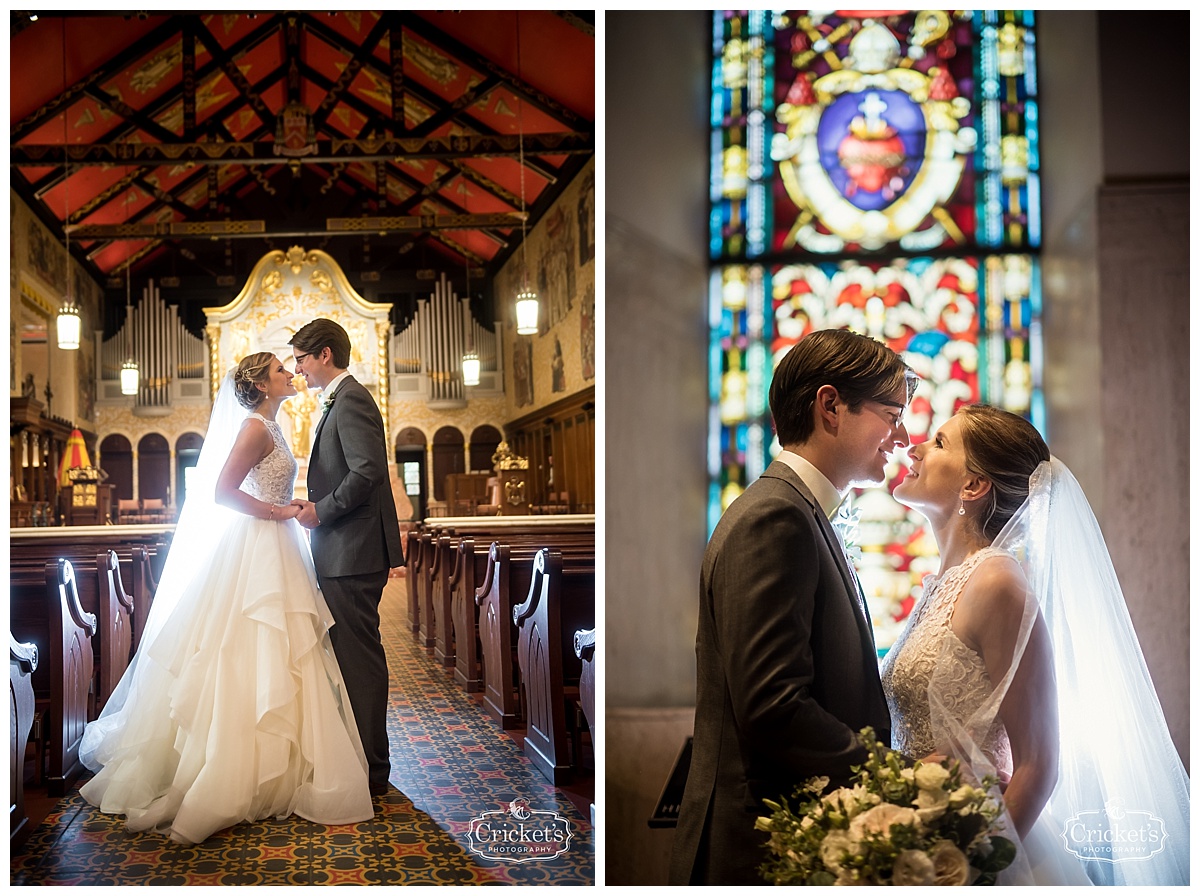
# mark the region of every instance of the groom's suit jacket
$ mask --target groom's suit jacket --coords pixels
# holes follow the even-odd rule
[[[309,500],[315,504],[320,525],[311,531],[311,545],[316,571],[321,577],[359,575],[402,566],[404,562],[395,506],[390,486],[386,440],[380,411],[369,391],[349,375],[334,389],[332,404],[323,415],[314,434],[307,478]]]
[[[810,490],[789,466],[777,460],[727,509],[709,541],[702,567],[697,645],[697,701],[691,765],[679,814],[670,873],[671,884],[763,883],[756,870],[766,858],[766,835],[753,829],[756,817],[767,813],[761,800],[791,798],[796,786],[812,775],[828,775],[834,783],[848,779],[850,766],[865,761],[866,753],[856,740],[857,731],[870,724],[884,743],[890,743],[890,718],[880,681],[873,635],[837,535]]]

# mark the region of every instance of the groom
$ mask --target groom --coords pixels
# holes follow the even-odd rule
[[[333,320],[317,319],[299,329],[291,340],[297,371],[310,386],[322,390],[323,415],[314,432],[307,480],[309,501],[294,500],[301,508],[296,520],[311,531],[311,548],[321,590],[335,621],[330,634],[367,759],[371,794],[378,795],[387,792],[390,769],[386,716],[389,681],[386,659],[379,632],[379,602],[391,568],[404,566],[397,516],[390,487],[386,440],[382,417],[371,393],[348,373],[351,345],[347,332]]]
[[[890,738],[890,717],[880,681],[871,624],[863,596],[839,536],[829,521],[851,486],[883,483],[887,453],[910,443],[901,418],[918,379],[897,354],[875,340],[843,330],[823,330],[805,336],[780,362],[770,387],[770,405],[782,451],[776,460],[727,509],[710,539],[703,562],[697,644],[697,700],[691,766],[680,809],[670,871],[670,884],[762,884],[756,869],[766,860],[766,835],[755,830],[755,818],[766,813],[762,799],[791,798],[796,786],[811,776],[824,775],[845,783],[851,766],[867,758],[855,735],[868,724],[886,745]]]

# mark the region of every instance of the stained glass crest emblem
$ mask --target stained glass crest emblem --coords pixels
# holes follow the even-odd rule
[[[846,43],[840,58],[826,37],[816,39],[839,64],[822,75],[806,66],[797,71],[784,101],[777,106],[776,117],[786,130],[773,136],[771,153],[787,192],[799,212],[781,246],[829,254],[851,248],[878,250],[894,242],[911,251],[964,242],[964,235],[944,207],[955,194],[976,143],[976,131],[962,122],[970,118],[971,102],[961,95],[947,67],[934,65],[924,71],[900,63],[911,61],[890,28],[868,18]],[[913,25],[913,46],[936,42],[949,31],[949,17],[942,11],[918,16]]]

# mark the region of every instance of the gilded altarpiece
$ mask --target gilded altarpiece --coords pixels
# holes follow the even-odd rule
[[[215,396],[224,375],[248,354],[263,351],[275,353],[291,368],[292,349],[288,342],[303,325],[319,317],[334,320],[346,329],[352,345],[349,372],[372,393],[384,417],[385,431],[390,433],[387,370],[390,304],[370,303],[351,287],[338,263],[325,252],[294,246],[287,251],[272,251],[258,261],[239,295],[227,306],[206,309],[211,394]],[[278,421],[304,471],[311,448],[311,436],[320,418],[318,393],[297,376],[295,382],[299,395],[283,404]]]

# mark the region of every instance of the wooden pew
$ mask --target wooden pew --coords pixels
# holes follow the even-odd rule
[[[598,740],[595,713],[595,685],[598,660],[596,653],[596,628],[576,631],[574,637],[574,652],[581,661],[581,669],[579,689],[581,706],[588,728],[594,754],[596,744]],[[591,805],[591,823],[595,827],[595,801]]]
[[[12,559],[12,572],[25,571],[35,590],[47,563],[65,559],[71,561],[80,604],[84,611],[96,615],[98,622],[96,636],[93,640],[94,660],[89,719],[97,717],[128,666],[133,653],[132,642],[134,601],[124,588],[116,552],[111,550],[91,554],[81,551],[47,548],[53,552],[50,557],[26,556]]]
[[[475,602],[476,592],[486,570],[487,552],[477,551],[474,537],[466,536],[459,539],[454,551],[454,562],[449,580],[451,596],[451,615],[454,632],[455,654],[454,676],[457,683],[469,693],[480,692],[483,688],[480,639],[478,622],[479,610]]]
[[[123,587],[117,554],[111,550],[104,554],[98,554],[95,558],[98,589],[97,609],[98,623],[98,643],[100,660],[99,689],[96,695],[95,712],[99,715],[128,667],[132,654],[134,603]]]
[[[452,622],[452,596],[450,580],[455,561],[457,538],[452,534],[430,535],[433,556],[429,566],[429,578],[430,598],[428,603],[432,608],[432,633],[434,661],[444,666],[451,667],[455,666],[455,635]]]
[[[527,598],[513,609],[513,622],[518,631],[518,658],[527,716],[524,751],[544,775],[555,785],[568,782],[572,775],[568,754],[568,735],[566,719],[566,697],[568,690],[578,692],[581,664],[574,651],[575,631],[595,624],[595,560],[589,565],[565,566],[562,554],[556,550],[540,549],[533,559],[531,580]]]
[[[416,636],[417,643],[426,648],[433,648],[435,641],[432,595],[432,569],[434,561],[435,542],[433,533],[427,530],[419,534],[420,555],[417,565],[415,580],[410,580],[409,585],[416,589],[419,606],[419,624]]]
[[[136,651],[170,545],[174,526],[80,526],[43,529],[11,530],[10,535],[10,556],[14,561],[18,559],[42,562],[61,556],[83,557],[114,549],[120,563],[122,581],[134,604],[133,625],[131,648]]]
[[[491,539],[504,537],[504,543],[526,549],[552,545],[570,552],[587,549],[594,553],[594,532],[579,532],[556,533],[543,528],[538,532],[464,532],[455,541],[452,536],[454,563],[449,580],[455,651],[454,678],[468,692],[483,691],[482,650],[479,621],[480,613],[476,598],[486,570]]]
[[[83,770],[78,753],[84,729],[88,721],[94,663],[92,640],[97,628],[97,617],[81,607],[74,570],[69,560],[46,562],[39,587],[36,575],[29,569],[14,569],[10,575],[10,625],[12,635],[20,641],[39,644],[39,655],[48,660],[33,670],[32,679],[37,702],[43,706],[43,716],[46,721],[48,764],[48,790],[52,796],[64,796],[67,787]]]
[[[483,705],[493,718],[504,729],[520,728],[524,721],[520,706],[520,682],[514,663],[517,633],[513,620],[513,609],[528,593],[533,578],[534,558],[540,548],[535,545],[514,545],[494,541],[489,547],[487,564],[476,597],[479,637],[483,654]],[[594,565],[594,544],[564,549],[571,565]]]
[[[25,757],[31,728],[35,713],[35,698],[32,680],[32,675],[38,664],[37,648],[35,644],[18,642],[10,632],[10,845],[19,844],[27,837],[29,830],[24,798],[24,779]]]
[[[405,535],[406,581],[405,583],[408,597],[408,618],[412,633],[416,637],[420,629],[420,603],[419,592],[417,583],[421,560],[421,550],[420,529],[410,529]]]

